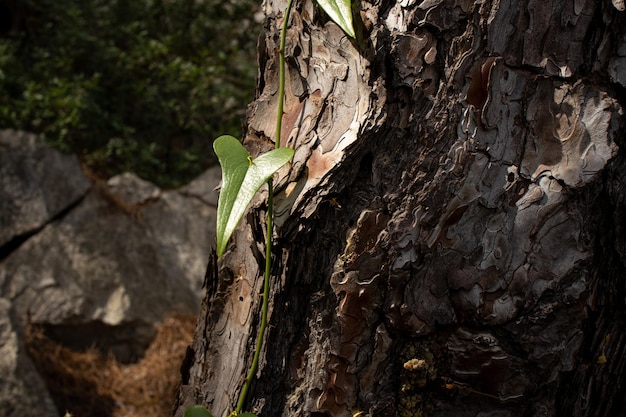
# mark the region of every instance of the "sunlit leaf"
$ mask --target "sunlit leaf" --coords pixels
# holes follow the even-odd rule
[[[222,186],[219,198],[217,216],[217,253],[220,258],[226,248],[228,241],[252,199],[261,186],[268,181],[276,171],[292,159],[294,153],[293,149],[287,148],[274,149],[253,160],[250,155],[237,139],[231,136],[226,135],[220,137],[214,141],[214,149],[222,168]]]
[[[355,33],[353,27],[353,23],[351,5],[351,0],[317,0],[318,3],[324,10],[332,20],[344,30],[344,32],[353,38],[355,38]]]
[[[184,417],[213,417],[213,416],[207,409],[200,405],[195,405],[187,408],[184,412]]]

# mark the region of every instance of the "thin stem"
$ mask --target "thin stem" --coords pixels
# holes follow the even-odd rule
[[[281,148],[281,134],[283,113],[285,82],[285,58],[284,51],[286,43],[286,35],[292,2],[294,0],[289,0],[285,10],[279,47],[279,79],[278,102],[276,126],[276,137],[275,148]]]
[[[245,402],[246,396],[256,372],[260,355],[262,348],[265,330],[267,326],[267,321],[270,290],[271,266],[272,238],[273,224],[273,182],[271,178],[268,182],[269,190],[268,200],[267,225],[266,243],[265,264],[263,299],[260,328],[258,332],[253,360],[240,395],[237,406],[235,410],[235,414],[239,414],[242,410]]]
[[[273,182],[271,178],[268,181],[268,206],[266,222],[266,246],[264,279],[263,300],[260,326],[258,331],[253,359],[240,394],[236,408],[232,414],[237,415],[242,411],[252,381],[255,376],[258,367],[258,363],[264,340],[264,335],[267,325],[267,320],[269,304],[272,254],[273,220]],[[280,148],[281,142],[281,134],[285,88],[285,59],[284,52],[286,41],[286,35],[291,8],[293,0],[289,0],[285,11],[280,40],[279,59],[279,82],[275,148]]]

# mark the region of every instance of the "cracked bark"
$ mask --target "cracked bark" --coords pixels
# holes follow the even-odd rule
[[[365,416],[618,416],[626,406],[624,383],[626,241],[625,234],[626,204],[623,107],[626,99],[626,19],[622,2],[587,0],[443,0],[359,3],[358,41],[351,41],[308,0],[297,2],[287,40],[288,72],[282,143],[295,149],[294,163],[277,176],[275,261],[269,328],[259,370],[247,406],[265,416]],[[232,410],[251,359],[260,303],[265,196],[259,196],[219,264],[210,264],[203,310],[185,366],[175,416],[194,403],[204,404],[220,417]],[[254,152],[270,147],[276,106],[278,34],[285,2],[266,0],[266,36],[260,41],[258,94],[249,111],[245,144]]]

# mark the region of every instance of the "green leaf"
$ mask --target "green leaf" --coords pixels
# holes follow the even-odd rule
[[[254,160],[237,139],[225,134],[214,141],[214,149],[222,168],[222,186],[218,202],[217,219],[217,253],[219,258],[224,253],[229,239],[252,199],[261,186],[269,180],[275,172],[292,159],[294,152],[291,148],[278,148],[264,154]]]
[[[256,414],[248,412],[244,412],[246,413],[241,413],[236,416],[238,417],[259,417]]]
[[[184,417],[213,417],[213,415],[206,409],[203,406],[199,405],[195,405],[187,408],[184,412]]]
[[[351,4],[351,0],[317,0],[318,3],[324,10],[332,20],[344,30],[344,32],[353,38],[355,38],[355,33],[353,27]]]

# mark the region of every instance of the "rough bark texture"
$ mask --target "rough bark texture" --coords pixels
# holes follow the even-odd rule
[[[603,0],[447,0],[359,2],[358,41],[351,41],[308,0],[295,5],[287,38],[288,78],[282,141],[296,150],[295,162],[277,179],[277,239],[269,331],[248,407],[268,416],[383,416],[619,416],[626,405],[625,364],[626,189],[623,106],[626,100],[626,19],[623,2]],[[235,237],[229,252],[208,270],[204,308],[185,367],[176,416],[192,403],[204,404],[220,417],[231,411],[251,358],[260,302],[264,204],[260,195]],[[251,107],[246,142],[253,150],[267,148],[275,134],[273,124],[276,105],[278,32],[286,2],[266,0],[266,36],[260,45],[259,95]]]

